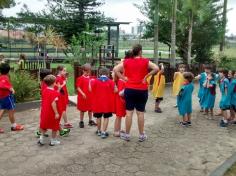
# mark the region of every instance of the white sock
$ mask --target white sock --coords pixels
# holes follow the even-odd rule
[[[16,122],[15,124],[14,122],[11,126],[14,128],[17,126]]]
[[[224,123],[229,123],[227,122],[229,121],[224,119],[224,121],[223,119]]]

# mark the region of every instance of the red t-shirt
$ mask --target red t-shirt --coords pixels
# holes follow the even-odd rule
[[[142,90],[147,90],[148,88],[148,84],[143,82],[144,77],[148,74],[148,68],[149,60],[145,58],[137,58],[135,59],[128,59],[124,60],[124,71],[125,75],[128,79],[128,81],[126,83],[126,88]]]
[[[56,131],[60,129],[60,124],[59,126],[60,121],[60,117],[59,119],[55,119],[55,114],[53,110],[52,105],[53,101],[56,101],[57,105],[57,109],[60,116],[61,118],[62,110],[61,112],[61,107],[59,107],[58,101],[59,93],[55,90],[52,88],[47,87],[47,88],[44,89],[42,93],[41,111],[40,118],[40,128],[43,129],[51,129]]]
[[[96,79],[91,82],[92,92],[92,111],[95,113],[113,113],[115,108],[114,105],[115,101],[114,100],[114,83],[113,81],[109,79],[106,81],[104,81],[104,82],[98,79]]]
[[[58,75],[57,74],[56,80],[56,84],[60,83],[58,84],[63,85],[64,83],[64,85],[61,89],[59,93],[60,93],[59,98],[59,103],[62,108],[63,106],[63,110],[65,111],[67,106],[69,102],[68,93],[66,83],[66,78],[62,76]],[[55,86],[55,90],[58,90],[58,88],[59,87]]]
[[[85,93],[86,97],[86,99],[84,99],[82,95],[78,90],[77,103],[77,109],[84,112],[86,111],[90,111],[92,110],[91,99],[91,92],[89,90],[89,82],[91,78],[89,77],[91,76],[81,76],[77,78],[76,82],[76,86],[78,89],[78,87]]]
[[[118,80],[117,85],[118,89],[118,93],[115,94],[115,112],[117,117],[125,117],[126,113],[126,110],[124,97],[119,95],[119,92],[123,91],[125,88],[125,82],[122,80]]]
[[[10,95],[11,93],[10,88],[11,90],[12,86],[10,82],[9,77],[8,75],[0,75],[0,98],[4,98]]]

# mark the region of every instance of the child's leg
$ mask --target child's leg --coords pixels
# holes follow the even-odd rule
[[[80,111],[80,121],[83,121],[84,119],[84,112]]]
[[[102,132],[106,132],[107,130],[108,125],[109,121],[109,118],[105,118],[103,119]]]
[[[119,135],[121,128],[121,117],[116,117],[114,125],[114,134],[115,136],[119,136]]]
[[[230,112],[230,119],[231,121],[235,119],[235,112],[231,107]]]
[[[187,122],[191,122],[191,114],[187,114]]]
[[[2,117],[3,116],[4,110],[2,108],[0,111],[0,121]]]
[[[61,144],[59,143],[61,142],[56,139],[57,135],[57,131],[53,130],[52,131],[52,138],[50,142],[51,147],[52,146],[57,145]]]
[[[40,128],[40,130],[39,128],[41,135],[40,133],[38,144],[43,145],[44,145],[44,135],[45,137],[46,130]]]
[[[73,128],[72,123],[71,125],[68,121],[66,110],[64,111],[63,111],[62,115],[64,122],[64,127],[67,128]]]
[[[97,130],[100,131],[101,131],[101,118],[97,118],[96,123],[97,121]]]
[[[188,122],[188,114],[185,114],[183,118],[183,122]]]
[[[52,139],[55,139],[57,135],[57,131],[52,130]]]
[[[15,124],[14,110],[10,110],[8,111],[9,117],[9,119],[12,125]]]
[[[89,121],[92,121],[92,113],[93,112],[89,111],[88,112]]]

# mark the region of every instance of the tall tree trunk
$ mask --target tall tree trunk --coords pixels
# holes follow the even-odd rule
[[[191,9],[190,16],[189,27],[188,42],[188,49],[187,62],[190,67],[191,62],[191,58],[192,46],[192,37],[193,23],[193,13]]]
[[[159,0],[154,0],[155,9],[154,20],[154,59],[156,60],[154,60],[157,65],[159,61],[158,50],[158,39],[159,41],[158,37],[159,38],[158,32],[159,14]]]
[[[171,39],[171,60],[170,64],[172,68],[175,68],[176,66],[176,18],[177,4],[177,0],[173,0],[172,15],[172,24]]]
[[[225,35],[226,31],[227,17],[227,4],[228,0],[224,0],[223,16],[222,23],[223,27],[223,31],[220,44],[220,52],[222,53],[224,51],[225,43]]]

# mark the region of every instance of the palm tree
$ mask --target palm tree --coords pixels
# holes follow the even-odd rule
[[[176,66],[176,22],[177,14],[176,16],[177,6],[177,0],[173,0],[172,11],[172,22],[171,37],[171,60],[170,64],[172,68],[175,68]]]

